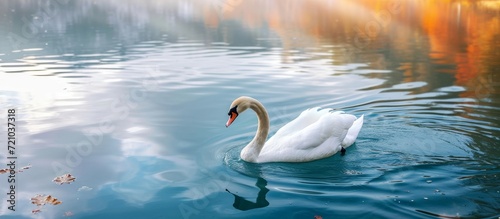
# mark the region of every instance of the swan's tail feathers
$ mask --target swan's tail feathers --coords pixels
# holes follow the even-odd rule
[[[362,116],[355,120],[350,128],[349,128],[346,136],[342,142],[342,146],[345,148],[346,148],[353,144],[355,141],[360,131],[363,124],[364,115],[362,115]]]

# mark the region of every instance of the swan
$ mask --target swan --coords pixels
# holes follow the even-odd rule
[[[323,109],[319,107],[311,108],[304,111],[295,119],[281,128],[266,143],[270,125],[269,116],[264,106],[257,100],[251,97],[245,96],[241,96],[233,101],[228,112],[229,118],[225,127],[229,127],[241,113],[250,108],[257,114],[258,120],[258,126],[256,134],[252,141],[241,150],[240,157],[245,161],[253,163],[280,162],[307,162],[331,156],[339,151],[344,155],[345,149],[354,143],[363,124],[364,115],[358,118],[353,115],[347,114],[341,111],[334,111],[329,108]]]

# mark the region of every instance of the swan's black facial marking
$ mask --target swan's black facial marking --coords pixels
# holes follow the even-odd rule
[[[237,105],[235,106],[229,110],[228,115],[231,116],[233,112],[234,113],[237,115],[235,116],[238,116],[237,107]]]
[[[229,118],[226,124],[226,127],[230,126],[234,120],[235,120],[238,115],[237,108],[237,106],[235,106],[229,110],[228,114]]]

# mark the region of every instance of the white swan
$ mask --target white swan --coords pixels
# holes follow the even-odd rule
[[[226,128],[233,123],[237,116],[249,108],[255,111],[258,117],[258,126],[256,134],[252,141],[248,145],[242,149],[240,155],[242,159],[248,162],[258,163],[273,162],[306,162],[328,157],[340,151],[344,153],[346,148],[353,144],[363,124],[363,115],[358,119],[353,115],[345,114],[341,111],[334,111],[331,109],[322,109],[318,107],[305,110],[295,119],[281,128],[266,142],[270,124],[267,112],[262,104],[254,98],[243,96],[233,100],[228,114],[229,118],[226,124]]]

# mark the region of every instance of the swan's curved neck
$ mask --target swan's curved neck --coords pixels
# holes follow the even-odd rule
[[[242,150],[240,155],[243,160],[250,162],[255,162],[258,156],[266,141],[270,125],[268,114],[264,106],[259,102],[253,99],[250,103],[249,109],[250,108],[256,112],[258,119],[258,126],[256,134],[252,141]]]

